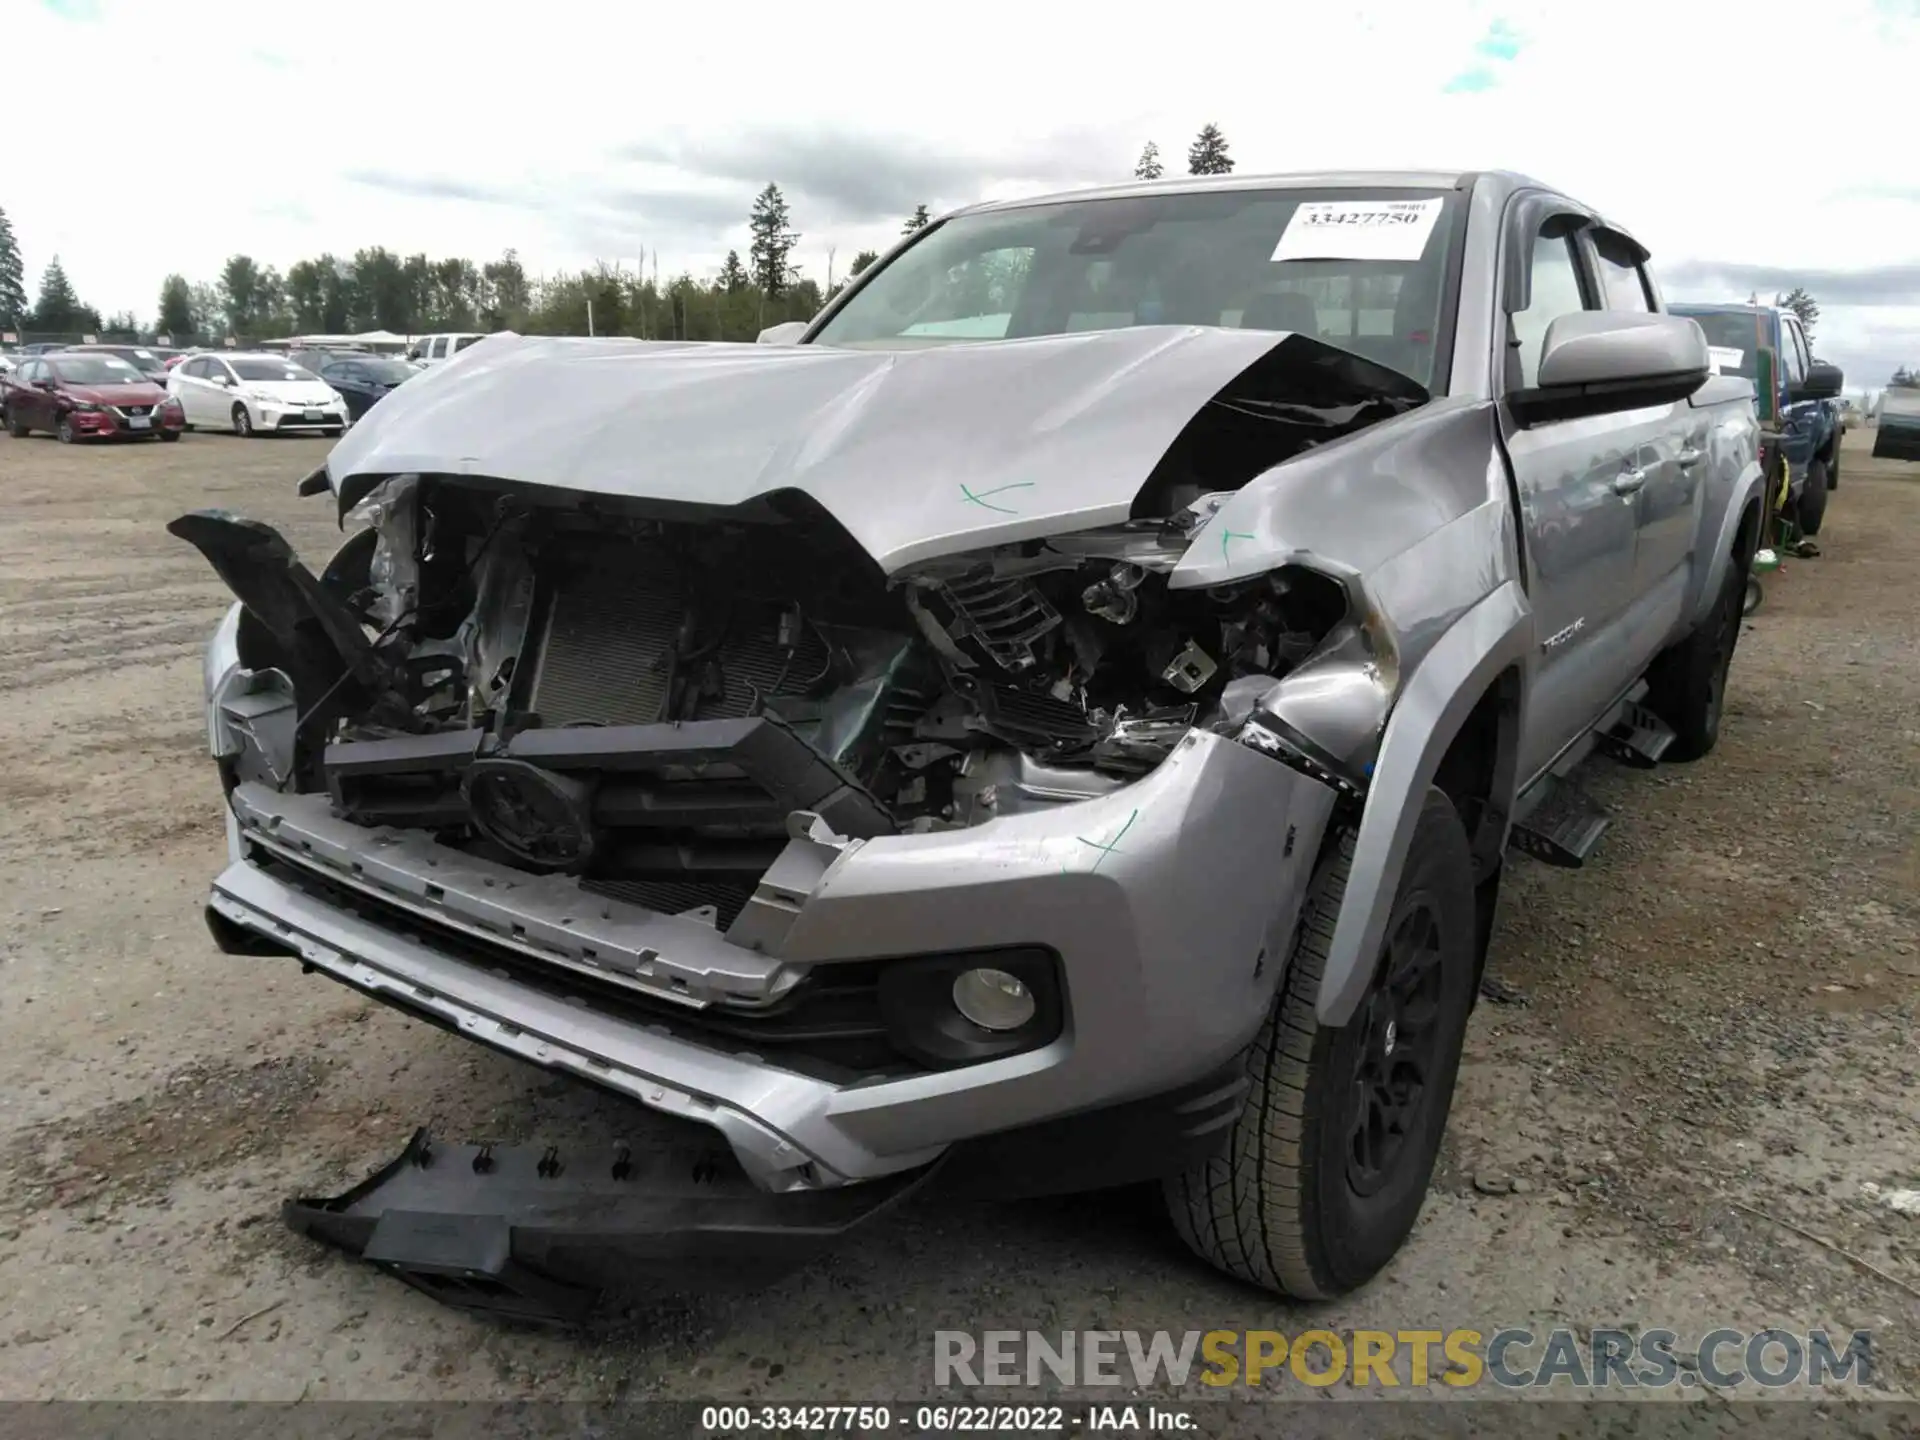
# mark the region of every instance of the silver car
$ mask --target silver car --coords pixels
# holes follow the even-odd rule
[[[1161,1179],[1174,1224],[1202,1256],[1262,1287],[1326,1297],[1366,1282],[1404,1243],[1429,1185],[1509,850],[1577,866],[1607,823],[1570,776],[1596,748],[1632,766],[1702,755],[1714,745],[1760,508],[1752,385],[1713,376],[1700,327],[1665,313],[1642,245],[1579,202],[1513,174],[1408,173],[1196,178],[977,206],[915,232],[809,322],[750,346],[490,336],[386,398],[308,480],[355,532],[318,577],[268,528],[219,511],[176,520],[239,596],[206,655],[207,720],[229,815],[230,864],[214,883],[208,919],[228,951],[281,956],[465,1037],[630,1097],[634,1132],[618,1150],[443,1145],[425,1134],[361,1188],[291,1206],[291,1221],[457,1303],[524,1314],[579,1314],[612,1279],[775,1271],[923,1182],[1028,1192]]]

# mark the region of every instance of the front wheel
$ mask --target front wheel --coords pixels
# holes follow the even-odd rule
[[[1252,1090],[1224,1155],[1165,1182],[1165,1196],[1174,1225],[1190,1247],[1222,1271],[1270,1290],[1302,1299],[1330,1298],[1351,1291],[1373,1277],[1401,1249],[1422,1207],[1446,1123],[1475,987],[1475,902],[1469,841],[1457,811],[1442,790],[1429,788],[1416,822],[1372,983],[1349,1023],[1337,1029],[1320,1026],[1314,1006],[1352,862],[1354,832],[1343,833],[1313,879],[1279,996],[1245,1057]]]
[[[178,442],[181,432],[176,430],[163,430],[158,433],[158,439],[164,443]]]
[[[244,404],[235,403],[232,413],[232,424],[234,433],[241,438],[252,438],[255,433],[249,410]]]
[[[58,420],[55,433],[59,442],[65,444],[73,444],[77,438],[70,415],[62,415]]]

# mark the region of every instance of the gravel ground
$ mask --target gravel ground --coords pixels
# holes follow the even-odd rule
[[[225,597],[200,557],[161,529],[181,509],[219,504],[277,523],[317,563],[337,541],[326,502],[296,500],[293,482],[322,458],[324,442],[193,436],[178,445],[91,449],[0,439],[0,1231],[0,1398],[416,1398],[713,1396],[848,1401],[925,1393],[935,1328],[1254,1328],[1661,1324],[1696,1334],[1714,1325],[1873,1328],[1882,1384],[1905,1395],[1920,1387],[1920,1220],[1893,1211],[1872,1188],[1920,1184],[1920,1106],[1910,1028],[1920,981],[1920,467],[1876,464],[1853,448],[1823,536],[1827,554],[1775,577],[1739,651],[1721,748],[1703,763],[1649,773],[1596,767],[1589,787],[1618,817],[1598,856],[1577,873],[1516,860],[1491,970],[1503,999],[1476,1012],[1441,1173],[1411,1245],[1382,1280],[1338,1304],[1293,1308],[1217,1277],[1177,1247],[1148,1196],[1133,1192],[997,1207],[927,1198],[875,1225],[859,1245],[751,1299],[663,1299],[592,1340],[521,1331],[462,1317],[283,1231],[275,1209],[288,1194],[333,1193],[389,1157],[417,1122],[475,1138],[620,1132],[620,1104],[409,1022],[281,961],[221,957],[206,939],[199,908],[224,850],[199,704],[198,650]]]

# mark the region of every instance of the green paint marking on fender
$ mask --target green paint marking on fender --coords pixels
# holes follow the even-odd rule
[[[1138,812],[1137,807],[1130,814],[1110,840],[1104,843],[1084,836],[1076,836],[1081,844],[1089,846],[1098,852],[1087,872],[1092,873],[1097,870],[1104,859],[1111,854],[1125,853],[1118,849],[1119,843],[1137,820]],[[1068,866],[1063,866],[1063,874],[1067,870]]]
[[[1245,532],[1235,532],[1229,529],[1223,529],[1221,547],[1223,560],[1227,558],[1230,541],[1235,538],[1255,538],[1252,534]]]
[[[1018,511],[1003,505],[989,504],[988,497],[1010,490],[1024,488],[1033,488],[1033,482],[1013,482],[987,491],[976,493],[963,483],[959,487],[965,503],[970,503],[996,512],[1008,514],[1018,514]]]

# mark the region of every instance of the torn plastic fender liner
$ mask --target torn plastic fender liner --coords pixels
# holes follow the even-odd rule
[[[349,1252],[449,1306],[535,1323],[570,1325],[591,1321],[608,1300],[651,1286],[667,1290],[765,1285],[809,1261],[853,1227],[918,1189],[940,1164],[856,1185],[772,1194],[754,1186],[721,1142],[707,1147],[676,1134],[651,1146],[440,1145],[421,1128],[400,1155],[362,1183],[338,1197],[291,1199],[282,1218],[296,1232]]]

